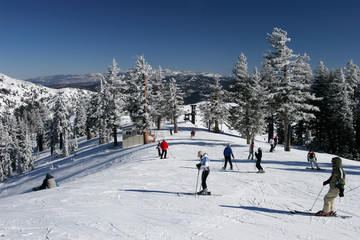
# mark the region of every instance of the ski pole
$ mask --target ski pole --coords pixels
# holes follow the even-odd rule
[[[196,182],[195,196],[196,198],[197,192],[198,182],[200,169],[198,169],[197,181]]]
[[[351,189],[345,193],[347,193],[352,191],[360,187],[360,186],[354,187],[356,188],[350,188],[351,187],[347,186]]]
[[[322,191],[324,187],[324,185],[323,185],[315,201],[310,210],[311,212],[312,210],[312,209],[314,206],[316,202]]]
[[[240,172],[240,171],[235,161],[234,161],[236,168],[237,166],[238,172]]]
[[[173,158],[175,158],[173,154],[172,153],[168,147],[168,150],[170,154]]]

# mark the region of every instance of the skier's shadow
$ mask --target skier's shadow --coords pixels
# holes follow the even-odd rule
[[[243,209],[251,211],[256,211],[260,212],[273,213],[289,215],[291,215],[293,214],[289,211],[284,210],[280,210],[265,208],[250,206],[236,206],[224,205],[220,205],[220,207],[236,208]]]

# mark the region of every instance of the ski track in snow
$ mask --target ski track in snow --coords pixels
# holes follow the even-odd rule
[[[96,139],[88,141],[80,139],[78,151],[67,158],[51,156],[46,151],[37,162],[35,170],[13,178],[0,184],[0,239],[182,239],[282,239],[360,239],[359,205],[360,189],[347,193],[345,189],[345,197],[335,199],[335,209],[343,215],[353,215],[351,219],[323,218],[290,214],[290,210],[308,211],[313,204],[322,186],[322,182],[330,176],[331,170],[330,160],[334,155],[317,153],[319,165],[326,171],[307,171],[306,150],[293,147],[291,152],[284,152],[280,144],[271,154],[268,145],[260,136],[255,142],[255,149],[262,146],[264,174],[248,173],[248,171],[257,171],[254,160],[248,160],[248,146],[245,139],[232,132],[216,134],[191,123],[180,123],[179,133],[171,135],[168,130],[171,125],[166,125],[163,134],[169,144],[168,159],[161,159],[157,157],[156,143],[132,147],[127,149],[113,148],[111,143],[99,146]],[[176,193],[193,193],[200,188],[200,176],[197,190],[195,189],[198,171],[195,166],[199,161],[196,153],[200,150],[207,152],[211,161],[210,165],[211,171],[207,181],[210,192],[222,196],[209,196],[180,195]],[[355,188],[360,181],[360,162],[344,160],[344,168],[347,175],[346,181],[349,187]],[[47,172],[51,172],[61,184],[59,188],[35,192],[30,192],[31,188],[40,185]],[[223,151],[227,143],[231,143],[235,157],[233,170],[223,171],[224,160]],[[328,187],[324,187],[312,211],[320,210]],[[195,127],[197,131],[195,137],[190,138],[190,132]]]

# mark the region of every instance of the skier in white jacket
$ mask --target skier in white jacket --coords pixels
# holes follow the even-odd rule
[[[201,180],[202,190],[196,194],[202,195],[204,195],[208,194],[207,183],[206,185],[206,180],[210,172],[209,164],[210,160],[207,154],[202,151],[199,151],[198,153],[198,157],[199,157],[201,161],[196,165],[199,170],[202,170],[202,175]]]

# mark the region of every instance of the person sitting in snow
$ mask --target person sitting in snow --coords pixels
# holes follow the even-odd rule
[[[328,192],[324,197],[324,201],[323,210],[320,211],[316,213],[316,215],[321,216],[327,216],[336,215],[335,211],[334,210],[334,201],[337,196],[344,197],[345,175],[345,173],[342,167],[342,162],[341,158],[337,157],[333,157],[331,161],[332,165],[332,171],[331,175],[329,179],[323,182],[324,186],[328,184],[330,184],[330,188]]]
[[[310,147],[310,150],[307,155],[307,161],[310,162],[311,166],[311,169],[314,169],[316,167],[317,170],[321,170],[320,169],[317,163],[317,159],[315,154],[312,147],[311,149]]]
[[[47,173],[46,177],[43,181],[42,185],[38,187],[33,188],[33,191],[44,190],[42,189],[51,188],[55,188],[56,186],[56,182],[54,177],[49,173]]]
[[[265,173],[261,165],[262,153],[262,149],[260,146],[258,149],[258,152],[255,153],[255,155],[257,159],[256,164],[256,166],[258,170],[257,174],[258,173]]]
[[[210,172],[209,163],[210,161],[208,155],[202,151],[200,151],[198,152],[198,156],[200,159],[200,163],[196,164],[196,168],[197,167],[199,171],[202,170],[202,174],[201,181],[202,190],[198,192],[197,193],[197,194],[202,195],[207,195],[208,193],[207,185],[206,181],[208,176]]]
[[[223,169],[226,170],[227,164],[229,161],[230,169],[233,170],[233,166],[232,164],[231,157],[234,158],[234,156],[233,152],[231,148],[231,144],[229,142],[226,148],[225,148],[223,152],[225,160],[225,163]]]
[[[167,154],[168,144],[165,140],[165,139],[161,142],[160,146],[162,150],[161,156],[161,160],[163,158],[166,158]]]

